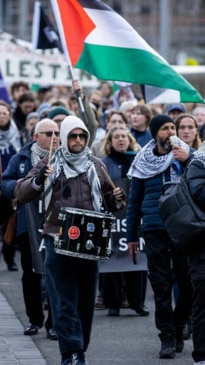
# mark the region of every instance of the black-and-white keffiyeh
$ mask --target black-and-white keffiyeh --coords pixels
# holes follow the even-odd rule
[[[193,159],[198,159],[204,163],[205,166],[205,140],[197,151],[195,151],[193,155],[194,155]]]
[[[166,154],[161,156],[154,154],[154,149],[156,146],[156,141],[153,139],[145,145],[142,150],[138,152],[129,170],[127,175],[129,179],[136,177],[142,179],[147,179],[157,175],[165,171],[170,165],[170,173],[171,181],[179,181],[179,175],[176,170],[172,166],[175,162],[172,151]],[[189,151],[189,146],[178,138],[178,145],[188,151]]]
[[[45,187],[45,208],[47,209],[51,198],[52,192],[52,186],[53,182],[57,179],[62,171],[67,179],[74,178],[83,173],[86,173],[89,184],[91,188],[92,199],[94,210],[100,212],[102,205],[102,197],[101,193],[100,182],[93,162],[91,159],[91,151],[87,146],[81,153],[75,154],[71,153],[60,146],[55,152],[49,164],[54,168],[54,174],[48,176],[48,181]]]
[[[50,151],[41,148],[38,144],[39,143],[33,143],[33,145],[31,147],[31,160],[32,166],[34,166],[42,159],[48,156],[49,152]]]

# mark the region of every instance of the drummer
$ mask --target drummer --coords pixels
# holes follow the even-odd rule
[[[45,268],[47,284],[51,302],[54,325],[59,341],[59,346],[62,359],[61,365],[77,365],[88,364],[86,357],[86,351],[89,344],[94,310],[98,272],[97,260],[88,259],[59,254],[54,251],[54,236],[58,235],[60,222],[58,218],[61,207],[68,207],[99,212],[107,211],[114,212],[124,207],[123,203],[125,196],[121,188],[113,188],[103,172],[102,166],[106,169],[101,160],[91,155],[88,145],[90,136],[88,129],[82,121],[77,116],[67,116],[61,124],[60,133],[61,145],[56,151],[50,161],[46,158],[36,165],[30,172],[25,179],[19,182],[15,190],[16,198],[24,203],[31,200],[44,190],[46,211],[45,216],[44,231],[46,251]]]

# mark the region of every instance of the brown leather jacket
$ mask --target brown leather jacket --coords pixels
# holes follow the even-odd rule
[[[64,175],[62,178],[58,177],[54,183],[51,200],[45,213],[44,234],[51,234],[58,233],[60,224],[58,218],[61,207],[69,207],[94,211],[92,203],[91,190],[85,173],[84,173],[76,177],[67,180]],[[26,178],[18,182],[15,189],[15,197],[22,203],[27,203],[33,199],[42,192],[42,188],[38,190],[34,187],[33,182],[34,178],[42,167],[47,163],[47,159],[43,159],[30,171]],[[106,169],[104,163],[99,159],[93,156],[91,158],[95,165],[98,176],[100,181],[104,207],[106,212],[114,212],[124,207],[122,206],[118,207],[120,203],[115,201],[113,194],[113,190],[106,178],[102,170],[102,166]]]

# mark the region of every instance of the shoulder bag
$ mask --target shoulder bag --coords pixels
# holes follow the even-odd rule
[[[196,243],[197,237],[203,234],[205,235],[205,214],[194,201],[189,190],[188,185],[186,179],[186,169],[185,173],[180,177],[180,181],[176,183],[172,182],[165,182],[163,185],[163,191],[161,196],[159,200],[159,208],[160,214],[166,230],[174,246],[185,249],[185,250],[190,248]]]

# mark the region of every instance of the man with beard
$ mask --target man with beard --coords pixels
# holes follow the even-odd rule
[[[174,357],[176,352],[181,352],[184,346],[183,337],[183,329],[188,319],[192,302],[192,292],[191,283],[188,272],[188,266],[183,254],[173,247],[161,219],[158,206],[158,201],[162,191],[162,186],[165,181],[178,181],[190,158],[190,153],[189,146],[177,137],[174,121],[167,115],[160,114],[153,117],[150,122],[150,131],[153,139],[146,144],[136,156],[127,175],[131,180],[127,211],[127,241],[131,258],[133,261],[138,251],[139,243],[139,232],[141,232],[145,240],[145,246],[147,257],[149,277],[154,294],[155,306],[155,321],[161,342],[160,358],[170,359]],[[172,306],[172,296],[173,276],[175,276],[179,287],[179,296],[174,309]],[[173,144],[173,135],[175,140]]]
[[[99,213],[108,209],[111,212],[116,211],[123,207],[122,200],[126,199],[121,187],[112,188],[101,170],[106,167],[101,160],[94,157],[88,147],[90,136],[88,129],[82,121],[76,116],[67,116],[61,124],[60,131],[61,146],[56,150],[51,159],[50,164],[47,158],[39,162],[29,173],[26,178],[19,181],[16,187],[16,196],[19,201],[25,203],[32,200],[44,190],[45,196],[45,218],[43,228],[45,247],[45,269],[46,279],[53,317],[54,327],[58,336],[59,346],[62,358],[61,365],[87,365],[86,354],[90,339],[94,310],[98,272],[98,261],[81,257],[77,257],[82,245],[82,239],[79,235],[81,230],[86,236],[86,232],[93,233],[97,227],[89,221],[86,228],[83,228],[83,218],[79,227],[73,223],[68,230],[68,237],[73,241],[75,248],[74,257],[67,255],[59,254],[54,251],[55,245],[54,237],[59,236],[60,226],[59,214],[62,208],[80,209],[82,214],[85,209],[92,215],[94,211]],[[75,238],[70,234],[74,227],[79,234]],[[101,238],[99,234],[95,244],[99,245]]]

